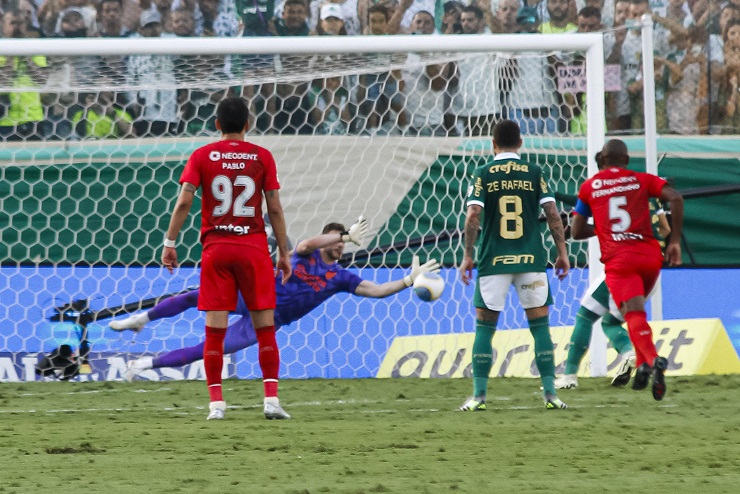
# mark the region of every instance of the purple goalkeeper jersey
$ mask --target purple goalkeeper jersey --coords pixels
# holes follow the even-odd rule
[[[275,313],[275,326],[283,326],[299,319],[310,312],[336,293],[345,292],[354,293],[358,286],[364,280],[335,263],[327,264],[322,260],[320,251],[318,250],[304,257],[294,253],[291,260],[293,271],[285,286],[281,284],[280,276],[276,281],[276,287],[277,303]],[[240,295],[235,313],[243,315],[249,314],[243,299]]]

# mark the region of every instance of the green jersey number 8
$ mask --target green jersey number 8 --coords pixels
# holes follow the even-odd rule
[[[523,222],[521,215],[523,210],[520,196],[500,196],[498,205],[501,216],[500,225],[500,236],[505,239],[512,240],[522,237],[524,233]]]

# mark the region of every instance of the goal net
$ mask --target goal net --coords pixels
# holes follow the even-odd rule
[[[18,61],[18,77],[0,85],[10,101],[3,129],[0,229],[3,266],[0,272],[0,381],[35,380],[34,365],[51,350],[65,343],[85,353],[92,369],[75,380],[120,380],[128,360],[193,345],[202,341],[204,319],[196,309],[148,324],[139,332],[114,332],[108,326],[109,321],[150,306],[161,297],[198,286],[199,214],[191,214],[177,244],[182,266],[171,276],[159,264],[163,236],[179,187],[177,181],[192,150],[219,137],[214,125],[216,104],[227,94],[247,97],[253,117],[248,139],[274,152],[291,243],[319,234],[328,221],[350,225],[361,214],[369,219],[370,233],[358,249],[348,244],[342,265],[377,284],[400,278],[408,272],[413,255],[440,260],[446,287],[441,299],[423,303],[410,289],[377,301],[342,293],[278,332],[284,377],[469,376],[473,330],[472,286],[463,286],[455,269],[461,259],[466,191],[474,169],[492,159],[491,128],[501,117],[517,120],[524,130],[522,156],[541,166],[564,214],[604,140],[603,61],[600,35],[570,36],[531,35],[351,37],[341,44],[328,37],[293,39],[132,39],[122,46],[116,40],[4,41],[6,56]],[[565,281],[550,280],[554,300],[551,315],[558,364],[564,361],[569,331],[556,328],[571,325],[589,278],[587,243],[570,242],[573,270]],[[500,375],[535,375],[531,337],[515,295],[500,318],[494,372]],[[244,378],[260,376],[255,347],[228,356],[224,374]],[[204,378],[201,362],[178,368],[148,371],[144,379]],[[543,220],[543,240],[554,262],[554,248]],[[614,355],[601,356],[603,365],[616,366]]]

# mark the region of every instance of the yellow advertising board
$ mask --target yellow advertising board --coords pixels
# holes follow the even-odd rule
[[[680,376],[710,374],[740,374],[740,361],[720,319],[686,319],[684,320],[656,321],[650,322],[658,351],[669,360],[667,375]],[[395,338],[386,354],[376,377],[380,378],[399,377],[471,377],[471,354],[474,338],[474,333],[451,334],[399,337]],[[533,340],[528,329],[498,330],[493,339],[493,367],[490,376],[523,377],[538,377],[534,359]],[[551,331],[555,349],[555,363],[561,368],[567,357],[567,346],[573,327],[552,327]],[[610,347],[607,353],[607,373],[612,377],[622,358]],[[590,376],[587,355],[578,371],[580,376]]]

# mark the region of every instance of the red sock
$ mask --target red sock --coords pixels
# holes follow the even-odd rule
[[[278,393],[278,380],[280,361],[279,351],[275,336],[275,325],[256,329],[259,351],[259,362],[262,372],[265,397],[277,397]]]
[[[206,335],[203,353],[204,366],[209,393],[210,401],[223,401],[222,390],[222,377],[224,344],[224,340],[226,332],[226,328],[217,328],[206,326],[205,330]]]
[[[646,362],[652,366],[653,361],[657,356],[657,352],[652,337],[652,330],[647,321],[647,317],[645,311],[633,311],[625,314],[625,319],[627,323],[629,336],[636,351],[636,366]]]

